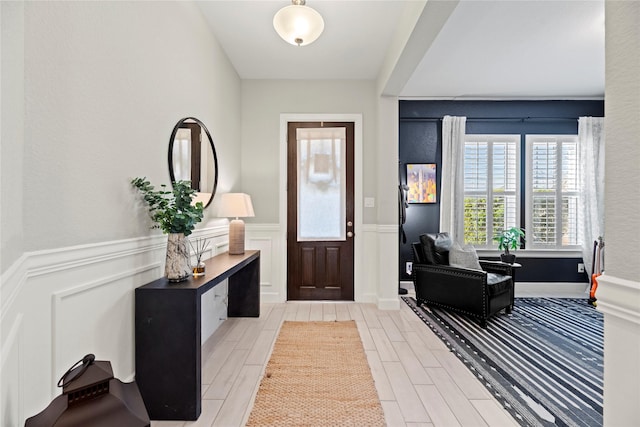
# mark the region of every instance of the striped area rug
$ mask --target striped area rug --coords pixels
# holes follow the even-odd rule
[[[487,329],[482,329],[475,320],[439,308],[418,306],[413,298],[401,297],[413,310],[446,344],[483,383],[520,425],[529,426],[601,426],[603,422],[603,321],[602,314],[586,303],[586,299],[544,298],[516,298],[513,313],[509,315],[500,314],[490,318]]]

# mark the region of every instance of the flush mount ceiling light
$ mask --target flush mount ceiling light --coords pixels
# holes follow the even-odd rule
[[[306,0],[292,0],[293,4],[282,8],[275,15],[273,21],[274,28],[281,38],[292,45],[303,46],[307,45],[315,41],[321,34],[324,28],[324,22],[322,16],[315,10],[305,5]]]

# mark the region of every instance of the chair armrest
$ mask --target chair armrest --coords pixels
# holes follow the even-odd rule
[[[479,262],[484,271],[492,273],[500,274],[509,276],[513,276],[513,267],[511,264],[505,263],[501,261],[479,260]]]

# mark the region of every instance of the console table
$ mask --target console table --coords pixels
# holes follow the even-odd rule
[[[135,289],[135,358],[136,380],[151,420],[197,420],[201,412],[201,295],[228,278],[228,317],[260,317],[260,251],[248,250],[241,255],[220,254],[206,261],[205,275],[198,278],[190,278],[180,283],[171,283],[164,277]]]

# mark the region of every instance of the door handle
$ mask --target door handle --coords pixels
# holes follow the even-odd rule
[[[352,238],[354,235],[354,233],[350,231],[348,232],[347,233],[347,237]]]

